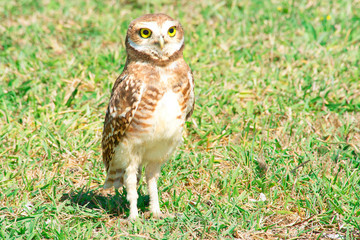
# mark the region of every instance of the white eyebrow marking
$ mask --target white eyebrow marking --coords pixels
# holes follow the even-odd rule
[[[177,21],[170,21],[168,20],[164,22],[162,26],[161,31],[163,34],[167,34],[168,29],[173,26],[176,25],[177,25]]]
[[[143,28],[147,28],[151,30],[152,31],[153,31],[158,28],[158,23],[156,22],[151,21],[153,22],[142,22],[138,23],[139,27]]]

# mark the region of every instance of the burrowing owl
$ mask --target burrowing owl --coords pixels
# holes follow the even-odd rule
[[[137,183],[141,174],[142,165],[144,166],[150,199],[150,209],[154,216],[161,215],[158,198],[157,182],[162,164],[168,159],[182,139],[182,133],[185,121],[192,115],[194,104],[194,84],[191,70],[183,59],[184,39],[184,30],[179,22],[164,14],[147,14],[131,22],[127,31],[126,41],[127,60],[123,71],[114,84],[104,123],[102,144],[103,160],[108,174],[103,188],[113,187],[118,188],[124,184],[127,190],[127,199],[130,204],[130,220],[138,217],[137,200]]]

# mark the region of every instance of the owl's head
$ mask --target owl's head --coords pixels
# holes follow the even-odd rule
[[[142,59],[148,61],[154,62],[159,64],[168,62],[182,56],[182,53],[184,45],[184,32],[180,23],[165,14],[146,14],[132,21],[129,26],[126,38],[126,46],[128,58]]]

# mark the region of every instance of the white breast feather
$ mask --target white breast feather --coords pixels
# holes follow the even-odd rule
[[[158,103],[154,113],[155,125],[156,123],[154,135],[156,138],[165,139],[173,138],[178,134],[182,127],[182,120],[177,117],[182,115],[180,106],[178,102],[178,96],[174,92],[170,91],[165,93]]]
[[[145,150],[144,159],[145,162],[149,161],[154,162],[162,162],[168,159],[177,146],[180,142],[182,138],[183,121],[184,121],[181,110],[181,108],[178,102],[178,96],[174,92],[170,91],[165,93],[158,103],[153,115],[152,119],[150,120],[153,125],[153,129],[149,136],[150,138],[142,143],[142,148],[143,146]],[[179,120],[178,116],[182,116]]]

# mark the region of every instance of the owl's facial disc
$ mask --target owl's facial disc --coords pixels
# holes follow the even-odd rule
[[[167,20],[163,22],[157,22],[153,21],[147,22],[139,22],[132,28],[133,34],[128,34],[129,37],[128,40],[130,46],[137,51],[150,56],[155,59],[161,60],[165,60],[169,59],[172,55],[181,49],[184,43],[183,31],[181,25],[176,21]]]

